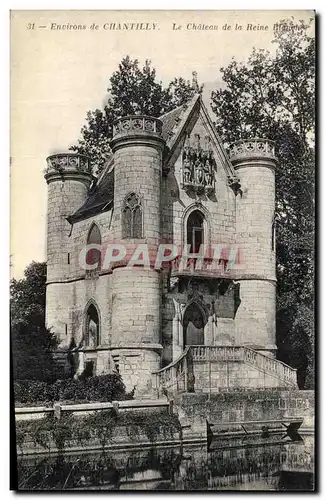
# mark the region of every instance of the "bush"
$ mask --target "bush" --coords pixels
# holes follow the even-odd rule
[[[125,387],[119,374],[109,374],[85,379],[72,380],[72,379],[57,380],[53,384],[32,380],[22,380],[14,381],[14,385],[15,403],[26,404],[44,404],[53,403],[57,401],[64,402],[110,402],[114,400],[120,400],[131,399],[131,396],[125,392]]]

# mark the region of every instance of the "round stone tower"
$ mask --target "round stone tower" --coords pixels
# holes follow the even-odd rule
[[[83,155],[72,153],[58,153],[47,157],[47,167],[45,171],[45,178],[48,185],[47,230],[47,281],[46,304],[46,320],[47,326],[52,328],[62,341],[67,338],[69,327],[68,309],[70,296],[68,283],[64,283],[70,275],[70,260],[71,260],[69,235],[71,227],[66,218],[79,208],[86,200],[92,176],[89,158]]]
[[[240,179],[242,194],[237,198],[236,215],[236,240],[241,252],[241,268],[238,272],[239,277],[241,302],[235,318],[237,343],[249,346],[270,356],[274,356],[276,351],[276,263],[274,222],[275,204],[275,173],[276,161],[273,141],[259,139],[238,142],[231,147],[230,159]]]
[[[162,167],[162,154],[164,142],[161,136],[162,124],[157,118],[143,116],[130,116],[118,119],[114,125],[111,147],[114,153],[114,210],[113,233],[114,240],[128,247],[131,254],[142,244],[148,245],[149,250],[158,248],[161,236],[161,212],[160,208]],[[112,354],[128,390],[136,388],[136,395],[144,396],[150,394],[152,386],[152,371],[159,369],[161,351],[160,326],[161,282],[160,272],[152,266],[140,267],[128,266],[124,263],[113,268],[112,337]]]

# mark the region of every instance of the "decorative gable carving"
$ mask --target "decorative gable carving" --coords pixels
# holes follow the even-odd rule
[[[191,137],[187,135],[182,152],[182,183],[181,187],[185,190],[194,192],[200,194],[204,193],[209,194],[213,193],[215,189],[215,179],[214,172],[216,168],[216,163],[211,145],[211,140],[209,136],[204,137],[204,147],[202,147],[200,136],[199,134],[195,134],[193,143],[191,143]]]

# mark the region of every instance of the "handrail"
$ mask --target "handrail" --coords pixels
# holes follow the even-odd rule
[[[177,390],[186,390],[189,384],[193,383],[195,372],[193,374],[193,363],[202,362],[221,362],[225,361],[234,362],[241,362],[249,364],[291,385],[296,386],[296,375],[297,369],[293,368],[279,360],[270,357],[244,345],[189,345],[177,359],[166,366],[152,373],[156,375],[157,388],[159,392],[159,387],[165,387],[165,389],[172,387]]]
[[[236,344],[238,345],[191,345],[186,347],[186,349],[190,347],[191,348],[199,347],[208,348],[220,348],[224,349],[226,348],[241,349],[245,349],[250,351],[269,360],[275,361],[280,364],[289,369],[296,372],[298,370],[294,368],[293,368],[289,365],[288,365],[281,361],[275,358],[271,358],[263,354],[258,351],[251,348],[245,345],[240,345]]]
[[[192,346],[187,346],[181,355],[174,361],[173,361],[164,367],[157,371],[151,372],[154,374],[158,374],[165,371],[174,366],[175,366],[185,357]]]
[[[218,361],[218,357],[211,358],[211,353],[220,351],[225,356],[220,356],[219,361],[240,361],[252,364],[252,365],[264,370],[273,375],[284,380],[290,380],[295,386],[296,382],[296,374],[297,370],[274,358],[269,357],[251,348],[246,346],[230,345],[226,346],[222,345],[210,346],[199,345],[190,347],[193,349],[193,361],[208,361],[208,356],[207,352],[210,351],[209,360]],[[237,354],[231,359],[230,352]]]
[[[258,355],[263,357],[269,359],[273,360],[285,367],[291,369],[289,370],[297,372],[297,369],[293,368],[289,365],[288,365],[280,360],[279,360],[275,358],[271,358],[262,353],[258,352],[260,351],[255,351],[255,350],[249,347],[245,346],[242,346],[246,349],[253,352],[258,354]]]

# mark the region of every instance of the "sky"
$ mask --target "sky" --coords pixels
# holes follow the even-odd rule
[[[191,78],[193,70],[197,72],[199,82],[206,84],[205,102],[212,89],[222,86],[220,68],[227,65],[233,56],[238,61],[246,61],[254,47],[276,51],[273,43],[273,24],[292,15],[297,23],[299,19],[308,20],[314,14],[310,11],[97,11],[12,11],[11,18],[11,163],[10,174],[11,196],[11,275],[20,279],[26,266],[32,261],[46,261],[46,230],[47,186],[44,179],[45,159],[50,154],[66,150],[77,141],[88,110],[102,107],[111,74],[116,70],[121,59],[126,55],[139,59],[140,63],[150,59],[157,72],[157,79],[166,84],[175,77]],[[121,30],[103,29],[111,23],[142,23],[156,29],[146,30]],[[74,24],[85,25],[86,29],[79,30],[69,29]],[[217,26],[217,29],[193,29],[202,25]],[[89,29],[93,24],[98,25],[98,29]],[[242,30],[236,30],[236,24],[242,26]]]

